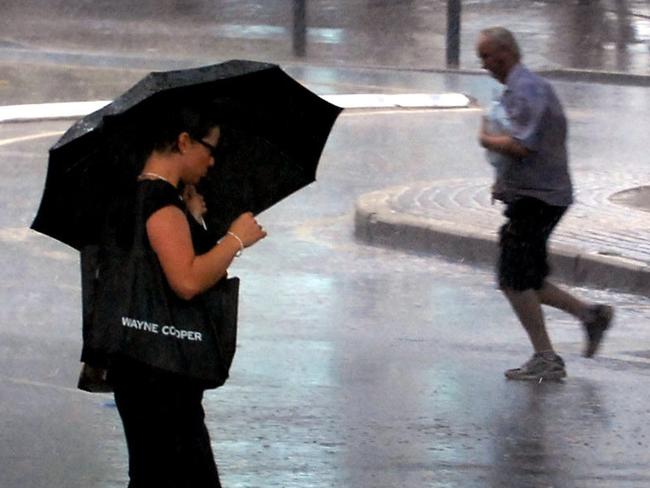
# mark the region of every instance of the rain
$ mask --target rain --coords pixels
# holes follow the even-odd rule
[[[240,58],[273,63],[321,97],[411,95],[465,95],[469,103],[456,108],[387,106],[346,108],[337,119],[320,159],[316,181],[257,216],[270,235],[235,261],[229,273],[241,278],[237,351],[227,384],[204,395],[206,419],[223,487],[379,488],[398,487],[642,487],[650,485],[647,389],[650,385],[649,178],[647,148],[650,72],[650,4],[641,0],[146,0],[138,1],[4,0],[0,20],[0,279],[3,301],[0,317],[0,484],[1,488],[82,487],[118,488],[128,485],[128,461],[121,421],[111,394],[90,394],[76,389],[81,345],[81,292],[78,251],[30,229],[42,195],[50,148],[82,114],[52,116],[48,104],[90,102],[100,108],[150,72],[188,68]],[[577,319],[554,309],[544,309],[550,336],[566,363],[568,377],[562,382],[511,382],[502,373],[526,360],[531,352],[527,336],[494,282],[495,239],[504,207],[489,200],[493,171],[477,141],[482,113],[502,87],[481,68],[475,45],[481,29],[498,24],[513,30],[520,44],[524,64],[550,80],[565,108],[569,127],[569,163],[577,199],[551,238],[551,249],[571,249],[580,256],[553,266],[559,284],[586,299],[615,306],[615,321],[595,359],[583,359],[584,334]],[[29,104],[36,114],[24,119]]]

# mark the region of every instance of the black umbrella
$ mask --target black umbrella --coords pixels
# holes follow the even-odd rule
[[[144,162],[143,155],[135,150],[142,125],[172,101],[211,104],[219,100],[219,107],[231,107],[222,125],[222,135],[215,164],[200,187],[208,205],[207,223],[216,237],[224,233],[229,223],[244,211],[260,212],[315,180],[318,162],[330,131],[341,109],[318,97],[273,64],[235,60],[220,64],[184,70],[151,73],[107,106],[87,116],[72,126],[50,150],[47,176],[42,201],[31,228],[78,249],[97,242],[107,209],[132,182]]]

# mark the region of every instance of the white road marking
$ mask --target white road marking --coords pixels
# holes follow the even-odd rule
[[[53,131],[51,132],[45,132],[18,137],[0,140],[0,146],[3,146],[32,140],[62,135],[65,131]]]
[[[0,107],[0,122],[56,119],[79,118],[100,109],[111,101],[88,101],[86,102],[70,102],[31,104],[14,105],[4,106]]]
[[[0,376],[0,381],[4,381],[12,383],[17,385],[51,389],[73,393],[78,394],[82,394],[86,392],[84,392],[76,388],[68,387],[52,384],[29,380],[27,379],[10,377]]]

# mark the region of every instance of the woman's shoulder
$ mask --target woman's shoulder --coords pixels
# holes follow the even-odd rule
[[[158,180],[143,180],[138,182],[137,194],[142,206],[145,220],[159,209],[169,206],[175,206],[183,210],[183,205],[182,200],[178,191],[175,187],[166,181]]]

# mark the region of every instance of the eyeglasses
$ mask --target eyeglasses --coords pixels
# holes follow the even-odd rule
[[[213,157],[216,154],[217,146],[214,146],[208,143],[201,139],[196,139],[196,141],[208,149]]]

